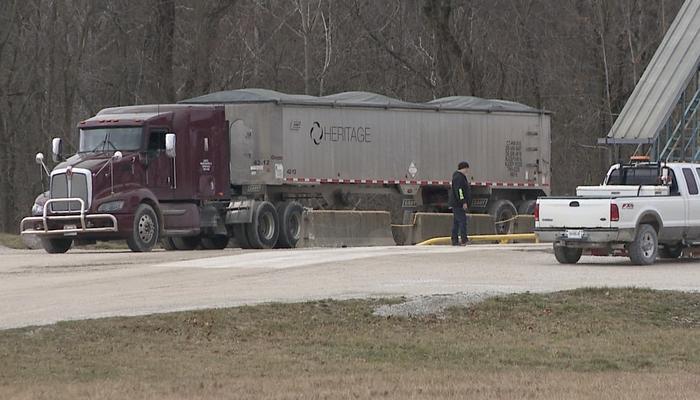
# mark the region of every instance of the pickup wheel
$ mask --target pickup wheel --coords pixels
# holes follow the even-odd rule
[[[135,252],[150,252],[159,240],[159,234],[160,230],[158,218],[153,208],[147,204],[140,204],[135,212],[133,225],[131,234],[127,239],[128,247]]]
[[[672,244],[664,244],[659,250],[659,257],[666,259],[676,259],[682,256],[683,251],[683,247],[681,243],[676,243]]]
[[[212,250],[220,250],[226,248],[229,242],[229,237],[226,235],[215,235],[213,236],[206,236],[201,238],[201,244],[203,249]]]
[[[639,226],[635,240],[629,245],[629,256],[633,264],[638,265],[649,265],[654,263],[658,255],[658,240],[657,233],[651,225],[643,224]]]
[[[72,239],[57,238],[57,239],[42,238],[41,243],[46,252],[52,254],[58,254],[65,253],[71,248],[73,241]]]
[[[559,263],[564,264],[573,264],[577,263],[580,259],[582,254],[582,248],[575,248],[571,247],[561,246],[554,244],[553,248],[554,250],[555,257]]]
[[[246,235],[251,247],[255,249],[270,249],[274,247],[277,242],[279,235],[279,220],[276,208],[270,202],[265,201],[257,203],[253,215],[252,222],[246,225]]]

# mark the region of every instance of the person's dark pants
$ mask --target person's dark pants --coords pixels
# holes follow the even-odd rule
[[[455,245],[460,244],[460,236],[461,238],[461,243],[465,243],[468,241],[467,230],[467,216],[465,210],[461,207],[452,207],[453,215],[453,223],[451,235],[452,244]]]

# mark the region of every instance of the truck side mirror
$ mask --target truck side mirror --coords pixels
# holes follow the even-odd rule
[[[670,179],[669,172],[668,168],[663,168],[662,171],[661,182],[665,185],[669,185],[670,183]]]
[[[63,157],[62,155],[63,151],[62,140],[61,138],[53,138],[52,141],[52,158],[54,162],[58,162],[63,161]]]
[[[44,160],[44,156],[43,153],[40,152],[36,154],[35,158],[35,162],[40,165],[43,165]]]
[[[165,147],[166,155],[170,158],[175,158],[176,152],[176,135],[173,133],[167,133],[165,137]]]

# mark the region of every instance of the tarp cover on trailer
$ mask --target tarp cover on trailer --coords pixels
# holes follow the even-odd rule
[[[663,128],[690,81],[697,72],[700,64],[700,0],[687,0],[679,12],[641,78],[607,136],[599,141],[603,143],[651,143]]]
[[[265,89],[236,89],[238,90],[222,91],[180,101],[183,104],[230,104],[253,103],[271,103],[297,105],[333,106],[350,107],[397,108],[431,110],[477,111],[486,112],[496,112],[541,113],[546,112],[519,103],[502,100],[493,100],[464,96],[455,96],[438,99],[425,103],[419,103],[407,102],[379,94],[368,92],[358,91],[346,92],[319,97],[306,95],[292,95]]]

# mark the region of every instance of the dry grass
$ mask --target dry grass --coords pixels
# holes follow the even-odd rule
[[[372,309],[384,301],[315,302],[302,304],[271,305],[137,317],[61,323],[52,326],[0,332],[0,398],[43,399],[108,398],[112,399],[337,398],[463,398],[490,399],[509,398],[580,399],[695,398],[700,384],[700,295],[627,289],[591,289],[542,295],[524,294],[492,299],[470,308],[452,309],[445,318],[387,319],[371,316]]]

